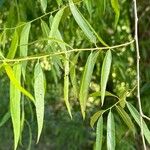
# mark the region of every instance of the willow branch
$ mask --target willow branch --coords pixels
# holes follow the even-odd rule
[[[137,61],[137,98],[139,107],[140,117],[140,123],[141,133],[143,144],[143,146],[144,150],[146,150],[146,145],[144,136],[143,127],[143,117],[142,119],[143,113],[141,104],[140,91],[140,56],[139,49],[138,34],[138,21],[137,8],[137,4],[136,0],[133,0],[134,4],[134,8],[135,24],[135,43],[136,47]]]

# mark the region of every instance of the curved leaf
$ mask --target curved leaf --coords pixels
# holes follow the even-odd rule
[[[114,117],[111,111],[110,111],[108,115],[107,122],[107,149],[110,150],[115,150],[116,141],[115,138],[115,126]]]
[[[133,105],[129,103],[127,103],[127,106],[132,116],[138,125],[141,127],[140,113],[139,115],[139,113]],[[145,122],[143,121],[145,120],[142,121],[143,125],[143,129],[144,135],[149,144],[150,144],[150,131],[147,126]]]
[[[95,123],[98,119],[103,113],[104,111],[102,109],[101,111],[97,111],[90,119],[90,124],[93,129]]]
[[[45,94],[44,85],[44,77],[42,69],[40,64],[38,62],[35,66],[34,73],[34,86],[35,100],[36,112],[38,127],[38,133],[37,142],[38,142],[40,137],[43,126],[44,114],[44,92]]]
[[[34,97],[27,91],[22,87],[16,78],[12,69],[7,63],[4,63],[4,67],[9,78],[12,84],[25,95],[32,100],[33,103],[34,101]]]
[[[105,95],[106,87],[110,71],[112,59],[112,55],[110,50],[109,49],[106,53],[103,63],[102,67],[101,78],[101,100],[103,106]]]
[[[98,121],[97,123],[96,134],[96,146],[95,150],[101,150],[102,149],[102,145],[103,133],[103,116],[101,116]]]
[[[87,100],[88,94],[88,90],[92,75],[94,67],[97,57],[99,53],[100,52],[94,53],[91,52],[91,53],[88,57],[84,70],[81,81],[81,84],[79,94],[79,98],[81,109],[82,115],[84,119],[85,117],[86,102]]]
[[[128,126],[131,131],[133,131],[134,134],[135,132],[135,128],[133,123],[130,117],[129,116],[122,107],[118,106],[116,106],[116,108],[119,114],[123,120],[126,125]]]
[[[115,28],[117,25],[119,20],[120,14],[120,8],[118,0],[111,0],[111,4],[113,9],[114,9],[115,15]]]

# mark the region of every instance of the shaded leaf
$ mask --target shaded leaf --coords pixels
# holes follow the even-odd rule
[[[101,101],[103,106],[104,101],[106,88],[109,75],[111,66],[112,59],[112,55],[110,50],[109,49],[106,53],[102,66],[101,77]]]
[[[90,124],[93,129],[95,123],[98,119],[103,113],[104,111],[102,109],[101,111],[97,111],[90,119]]]
[[[41,27],[43,34],[44,37],[49,37],[49,34],[50,30],[46,22],[42,20],[41,21]]]
[[[40,0],[42,10],[45,14],[46,11],[47,5],[47,0]]]
[[[97,5],[98,9],[98,13],[101,18],[105,13],[106,5],[106,0],[96,0]]]
[[[88,96],[88,90],[92,75],[94,67],[97,57],[99,53],[100,52],[94,53],[91,52],[91,53],[88,57],[86,64],[84,68],[83,74],[82,76],[80,89],[79,94],[79,98],[81,109],[82,114],[83,118],[85,118],[85,114],[86,104]]]
[[[12,40],[9,51],[7,55],[8,60],[9,59],[13,59],[15,56],[17,49],[18,45],[18,41],[19,39],[17,31],[15,31],[13,36]]]
[[[38,142],[42,131],[43,126],[44,114],[44,92],[45,94],[44,85],[44,77],[42,69],[40,64],[38,62],[35,66],[34,73],[34,88],[35,98],[36,114],[37,118],[38,130],[37,142]]]
[[[107,122],[107,149],[110,150],[115,150],[116,141],[115,138],[115,126],[114,117],[111,111],[110,111],[108,115]]]
[[[0,121],[0,127],[1,127],[9,120],[10,116],[10,112],[9,111],[6,113],[5,114]]]
[[[32,100],[33,103],[34,101],[34,99],[32,95],[22,87],[16,78],[12,69],[6,62],[4,65],[4,66],[7,74],[12,84],[20,91],[25,95]]]
[[[139,113],[133,105],[129,103],[127,103],[127,106],[132,116],[138,125],[141,127],[141,123],[140,114]],[[145,137],[149,144],[150,144],[150,131],[147,126],[143,119],[142,120],[143,126],[142,124],[143,128],[143,132]]]
[[[131,131],[133,131],[134,134],[135,132],[135,128],[133,123],[130,117],[125,111],[122,107],[118,106],[116,106],[116,108],[119,114],[123,120],[126,125],[128,126]]]
[[[14,135],[14,148],[15,150],[17,149],[18,141],[19,143],[20,133],[20,122],[21,124],[20,119],[20,103],[21,93],[19,89],[18,87],[17,89],[16,83],[14,84],[13,85],[14,80],[13,78],[13,82],[11,79],[10,86],[10,111],[12,120]],[[13,69],[14,75],[13,73],[15,80],[17,80],[17,85],[18,83],[20,86],[21,74],[21,68],[20,64],[18,64],[14,66]]]
[[[103,132],[103,116],[101,116],[98,121],[97,123],[96,134],[96,146],[95,150],[101,150],[102,146]]]
[[[113,9],[115,13],[115,28],[117,25],[119,20],[120,14],[120,8],[118,0],[111,0],[111,4]]]

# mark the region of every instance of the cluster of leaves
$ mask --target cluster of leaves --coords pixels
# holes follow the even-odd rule
[[[37,139],[38,144],[43,127],[45,106],[48,100],[47,95],[52,88],[48,88],[50,85],[61,86],[64,92],[60,95],[59,99],[63,98],[71,119],[73,118],[72,111],[79,103],[83,119],[86,119],[86,115],[90,112],[89,109],[92,109],[92,113],[98,110],[91,118],[90,124],[92,128],[96,122],[96,136],[95,149],[100,150],[107,145],[107,149],[112,150],[117,147],[117,140],[124,136],[127,128],[123,129],[123,133],[118,136],[119,131],[116,130],[120,124],[122,129],[121,118],[128,128],[129,136],[133,136],[133,140],[137,133],[135,124],[141,127],[140,115],[136,108],[127,100],[133,97],[136,86],[134,59],[134,51],[133,40],[128,43],[124,43],[132,39],[132,34],[130,24],[130,13],[129,2],[125,1],[112,0],[108,1],[104,0],[97,0],[93,3],[92,0],[78,1],[69,0],[65,1],[58,0],[51,2],[46,0],[42,0],[35,2],[31,0],[27,6],[25,0],[21,1],[13,0],[10,5],[7,11],[7,1],[3,4],[5,9],[6,14],[2,15],[1,32],[0,38],[1,40],[0,62],[1,76],[7,75],[10,81],[9,96],[9,111],[4,115],[0,121],[0,126],[3,126],[11,117],[14,135],[14,148],[16,150],[20,139],[21,142],[25,123],[31,129],[25,114],[30,112],[25,110],[28,108],[35,113],[37,120],[37,126],[38,130]],[[144,136],[150,145],[150,132],[144,119],[142,124]],[[111,47],[113,43],[118,46]],[[29,100],[28,105],[26,105],[26,100]],[[32,7],[38,8],[33,11]],[[125,44],[117,45],[120,42]],[[119,14],[122,9],[123,14]]]

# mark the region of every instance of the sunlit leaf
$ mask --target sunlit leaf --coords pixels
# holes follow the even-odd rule
[[[36,112],[38,127],[38,134],[37,141],[38,143],[42,130],[43,126],[44,114],[44,92],[45,94],[44,85],[44,77],[42,69],[40,64],[38,63],[37,63],[34,70],[34,85],[35,101]]]
[[[29,34],[31,26],[31,23],[27,23],[23,28],[21,33],[20,40],[20,56],[23,57],[27,56],[28,50],[28,44]],[[25,80],[25,75],[27,62],[23,62],[22,65],[22,74]]]
[[[104,101],[106,88],[109,75],[111,66],[112,59],[112,55],[110,50],[109,49],[106,53],[103,63],[102,67],[101,76],[101,102],[103,106]]]
[[[47,5],[47,0],[40,0],[42,10],[45,14],[46,11]]]
[[[122,107],[118,106],[116,106],[116,108],[119,114],[123,120],[126,125],[128,126],[131,131],[133,131],[134,134],[135,132],[135,128],[133,123],[130,117],[125,111]]]
[[[102,109],[101,111],[97,111],[90,119],[90,124],[93,129],[95,123],[98,119],[103,113],[104,111]]]
[[[111,4],[113,9],[115,13],[115,28],[117,25],[119,20],[120,14],[120,8],[118,0],[111,0]]]
[[[17,81],[17,85],[18,83],[20,86],[21,74],[21,68],[20,64],[18,64],[14,66],[13,69],[14,74],[12,75],[11,74],[10,87],[10,111],[12,120],[14,135],[14,148],[15,150],[17,149],[18,141],[19,143],[20,133],[20,103],[21,93],[19,89],[19,87],[18,89],[15,82],[15,84],[13,84],[14,80],[13,78],[13,82],[12,80],[13,76],[12,78],[13,75],[16,81]],[[9,68],[8,70],[8,66],[6,70],[7,71],[11,69]],[[10,70],[9,73],[11,72]]]
[[[138,125],[141,127],[141,123],[140,114],[139,113],[133,105],[129,103],[127,103],[127,106],[132,116]],[[143,119],[142,120],[142,124],[143,122],[142,128],[143,126],[143,132],[145,137],[149,144],[150,144],[150,131],[147,126]]]
[[[96,133],[96,146],[95,150],[101,150],[102,148],[103,132],[103,116],[101,116],[98,120],[97,124]]]
[[[115,126],[114,117],[111,111],[110,111],[108,115],[107,122],[107,149],[110,150],[115,150],[116,141],[115,136]]]
[[[15,31],[13,36],[12,39],[11,45],[8,53],[7,56],[8,59],[13,59],[15,56],[17,50],[18,44],[18,39],[19,41],[18,37],[19,39],[17,31]]]
[[[4,67],[5,67],[6,72],[11,82],[11,84],[12,84],[20,91],[25,95],[32,100],[33,103],[34,101],[34,97],[27,91],[22,87],[16,78],[12,69],[9,65],[5,63]]]
[[[49,37],[49,34],[50,30],[46,22],[42,20],[41,21],[41,27],[44,37]]]
[[[81,84],[79,94],[79,98],[81,109],[82,114],[83,118],[85,118],[85,114],[86,104],[88,96],[88,90],[92,75],[94,67],[97,57],[99,53],[100,52],[94,53],[91,52],[91,53],[88,57],[83,73],[81,81]]]

